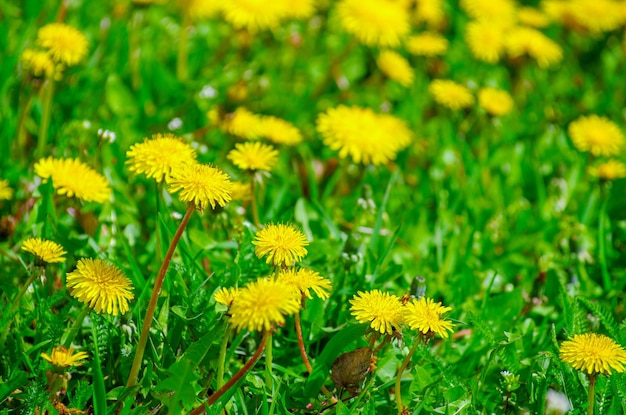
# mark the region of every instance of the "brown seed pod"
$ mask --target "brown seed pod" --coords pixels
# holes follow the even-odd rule
[[[346,389],[352,394],[358,393],[361,385],[370,371],[370,365],[372,358],[372,350],[368,347],[365,347],[341,354],[334,362],[331,369],[331,378],[335,384],[338,390]]]

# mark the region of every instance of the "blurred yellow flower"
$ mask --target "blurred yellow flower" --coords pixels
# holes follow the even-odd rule
[[[232,161],[234,165],[243,170],[260,171],[258,170],[270,171],[274,168],[278,160],[278,151],[272,146],[257,141],[255,142],[236,143],[235,149],[231,150],[227,156],[228,159]]]
[[[30,72],[33,76],[37,77],[54,78],[57,73],[57,65],[53,60],[51,56],[47,51],[43,51],[30,49],[26,49],[21,53],[20,59],[25,69]]]
[[[13,190],[10,186],[10,185],[9,181],[4,179],[0,179],[0,200],[8,200],[12,199],[13,195]]]
[[[403,86],[408,87],[412,84],[414,77],[414,73],[408,61],[402,56],[396,52],[387,50],[380,53],[377,60],[377,65],[382,72],[391,79],[397,82]]]
[[[285,13],[287,18],[303,19],[311,17],[316,11],[315,4],[317,0],[285,0],[287,5]]]
[[[216,302],[226,306],[230,307],[237,296],[240,290],[237,288],[229,288],[223,287],[214,294],[214,298]]]
[[[433,299],[423,297],[418,300],[414,299],[403,307],[404,317],[405,322],[412,330],[417,330],[426,335],[431,334],[436,334],[444,338],[448,338],[448,332],[453,332],[453,324],[449,321],[442,318],[443,314],[451,310],[451,308],[442,306],[441,302],[435,303]]]
[[[507,114],[511,112],[514,106],[514,101],[510,94],[506,91],[490,87],[486,87],[479,90],[478,97],[479,105],[490,114],[495,116],[499,116]]]
[[[409,53],[420,56],[429,56],[442,55],[447,52],[449,43],[447,39],[438,33],[434,32],[425,32],[409,37],[406,42],[406,48]]]
[[[170,175],[168,192],[172,194],[180,191],[179,198],[182,202],[193,203],[198,209],[202,210],[206,209],[209,205],[214,209],[217,205],[223,207],[231,201],[232,184],[228,175],[219,168],[203,164],[194,163],[190,164],[180,164],[173,167]]]
[[[626,363],[626,352],[622,346],[607,336],[593,333],[576,335],[570,340],[565,341],[561,344],[559,356],[562,361],[569,364],[575,369],[584,371],[590,375],[594,375],[601,374],[610,375],[614,369],[617,372],[624,372],[624,366]]]
[[[469,22],[466,27],[465,38],[472,54],[476,59],[490,63],[496,63],[505,51],[505,33],[506,31],[504,27],[492,21],[482,20]]]
[[[84,34],[78,30],[72,27],[62,23],[50,23],[40,28],[38,32],[37,44],[47,49],[47,50],[55,61],[70,66],[75,65],[82,61],[86,56],[88,52],[88,41]]]
[[[243,107],[239,107],[231,114],[227,115],[222,125],[222,130],[229,134],[248,139],[258,139],[261,135],[263,131],[263,117],[250,111]]]
[[[608,32],[616,29],[624,24],[622,10],[623,2],[608,0],[572,0],[566,3],[565,12],[566,18],[570,18],[580,26],[593,33]]]
[[[34,255],[39,263],[43,264],[48,263],[65,262],[65,257],[63,256],[67,253],[62,246],[57,243],[56,242],[39,238],[29,238],[22,243],[22,247],[21,249]]]
[[[276,28],[286,13],[287,7],[284,0],[267,1],[265,0],[231,0],[223,3],[222,7],[225,20],[238,29],[245,28],[252,32],[256,32],[257,30],[272,29]]]
[[[619,154],[625,146],[626,141],[618,126],[607,118],[594,115],[580,117],[571,123],[568,129],[568,133],[574,145],[579,151],[586,152],[590,152],[595,156],[611,156]]]
[[[236,200],[245,201],[252,199],[252,187],[250,183],[246,183],[238,181],[234,181],[232,184],[231,194],[232,200]]]
[[[266,138],[276,144],[283,144],[289,146],[299,144],[303,139],[301,131],[291,123],[277,117],[271,116],[263,116],[261,120],[260,129],[260,135]]]
[[[442,23],[446,16],[443,7],[443,0],[417,0],[414,16],[417,23],[426,23],[430,27],[437,27]]]
[[[515,20],[516,8],[516,3],[512,0],[461,0],[460,5],[467,14],[474,19],[484,19],[496,21],[502,24],[504,22],[512,22]]]
[[[466,87],[453,81],[437,79],[431,82],[428,88],[429,92],[436,102],[453,110],[458,110],[472,106],[474,103],[474,98],[470,90]]]
[[[286,315],[294,314],[300,310],[300,302],[292,287],[281,281],[261,278],[256,281],[250,283],[240,290],[233,301],[229,311],[231,315],[230,322],[237,330],[246,329],[250,331],[269,331],[276,325],[284,325]]]
[[[516,58],[526,54],[535,59],[541,68],[546,68],[555,64],[561,61],[563,54],[561,47],[542,33],[535,29],[520,26],[507,33],[506,40],[506,47],[510,57]]]
[[[127,159],[126,163],[128,166],[129,171],[139,174],[145,174],[149,178],[154,178],[158,184],[167,179],[173,167],[182,163],[191,163],[195,162],[196,156],[195,150],[181,139],[172,134],[156,134],[150,139],[145,138],[143,143],[133,144],[126,153]]]
[[[102,203],[110,199],[111,191],[109,184],[105,178],[85,164],[76,159],[58,159],[51,157],[45,159],[41,159],[34,167],[35,173],[45,181],[52,178],[52,183],[57,193],[69,197],[76,197],[85,201],[93,201]]]
[[[295,288],[299,295],[304,295],[308,298],[312,300],[311,289],[320,299],[325,300],[329,298],[332,286],[329,280],[323,277],[317,272],[307,268],[301,268],[297,270],[291,267],[290,269],[279,272],[278,279]]]
[[[397,296],[387,293],[383,293],[379,290],[375,289],[370,291],[364,292],[359,291],[349,302],[351,303],[351,314],[361,323],[369,323],[370,327],[378,332],[384,334],[393,335],[394,329],[400,331],[400,326],[403,322],[403,307],[401,301]]]
[[[540,10],[532,7],[520,7],[517,13],[518,21],[520,24],[532,27],[539,28],[545,28],[550,24],[550,20],[549,16],[544,13]]]
[[[252,243],[255,247],[255,253],[259,259],[267,255],[266,263],[281,267],[287,266],[291,266],[302,259],[307,253],[305,246],[309,245],[309,242],[304,234],[292,224],[268,224],[257,232]]]
[[[184,13],[187,13],[188,16],[195,20],[199,20],[214,17],[220,12],[222,4],[222,0],[179,0],[179,3]]]
[[[41,353],[41,357],[53,365],[59,368],[65,368],[74,366],[78,366],[83,365],[81,361],[87,358],[88,356],[86,352],[79,352],[74,354],[75,349],[71,348],[68,349],[64,346],[52,348],[51,356],[45,353]]]
[[[98,259],[84,258],[79,260],[75,270],[67,274],[66,278],[66,282],[71,295],[80,301],[88,305],[98,313],[105,313],[113,315],[124,314],[129,310],[128,301],[134,298],[131,281],[125,276],[121,270],[114,265]]]
[[[318,114],[317,123],[317,131],[322,135],[324,144],[334,150],[338,150],[341,158],[351,157],[355,163],[372,164],[377,165],[386,163],[390,160],[395,159],[397,153],[408,145],[412,138],[412,132],[404,121],[388,114],[377,114],[369,108],[340,106],[328,109],[326,113]]]
[[[400,3],[390,0],[341,0],[336,6],[341,25],[344,30],[356,37],[358,41],[368,46],[393,47],[399,46],[402,40],[410,31],[409,15],[406,9]]]
[[[589,173],[593,176],[603,180],[613,180],[626,177],[626,165],[622,162],[612,159],[594,166],[589,167]]]

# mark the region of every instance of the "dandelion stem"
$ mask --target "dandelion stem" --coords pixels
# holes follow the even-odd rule
[[[398,414],[403,414],[403,407],[401,393],[401,380],[403,373],[408,365],[417,347],[421,343],[421,338],[418,342],[417,338],[412,347],[400,367],[397,374],[395,388],[396,401],[398,410]]]
[[[190,415],[197,415],[205,413],[208,406],[213,404],[244,376],[247,372],[259,359],[266,345],[268,338],[272,337],[268,331],[264,331],[263,337],[259,346],[249,361],[228,381],[207,399],[207,402],[203,405],[190,412]]]
[[[17,296],[14,300],[11,306],[9,314],[12,314],[19,306],[21,299],[24,295],[28,289],[28,287],[32,284],[34,280],[38,275],[39,274],[35,271],[36,270],[40,269],[39,267],[35,267],[35,269],[33,272],[29,273],[29,276],[27,280],[20,290],[20,291]]]
[[[302,332],[301,324],[300,311],[295,314],[295,325],[298,341],[301,356],[305,366],[308,372],[312,374],[312,367],[309,360],[305,349]]]
[[[265,377],[266,385],[269,390],[273,390],[273,383],[272,366],[273,362],[272,343],[272,335],[270,331],[268,331],[267,337],[265,358],[266,368]]]
[[[251,207],[253,216],[253,220],[255,225],[259,230],[260,228],[260,220],[258,208],[258,203],[256,197],[256,187],[255,183],[254,176],[252,176],[251,181],[252,194],[251,197]]]
[[[602,190],[602,200],[599,214],[598,237],[598,252],[604,289],[608,292],[612,290],[612,284],[610,275],[608,270],[606,258],[606,222],[608,219],[606,214],[608,198],[605,192]]]
[[[22,110],[19,116],[17,129],[18,133],[17,143],[18,149],[18,153],[21,154],[26,151],[27,145],[27,133],[25,125],[27,117],[30,112],[32,105],[33,100],[33,96],[29,95],[22,107]]]
[[[588,402],[587,415],[594,415],[595,390],[596,376],[594,373],[593,375],[589,375],[589,380],[590,382],[588,394]]]
[[[228,325],[224,334],[221,345],[218,360],[217,383],[218,389],[222,387],[224,383],[224,376],[226,356],[228,342],[230,338],[231,331],[231,327],[232,326]]]
[[[47,141],[47,137],[50,119],[52,101],[54,93],[54,79],[46,79],[42,87],[42,102],[43,110],[39,128],[38,140],[36,154],[36,158],[40,158],[44,156]]]
[[[85,305],[78,316],[75,320],[69,333],[67,337],[64,342],[64,346],[67,348],[71,347],[72,342],[76,336],[81,326],[90,309],[88,305]]]
[[[137,379],[148,338],[149,332],[156,308],[157,303],[166,272],[176,247],[189,220],[195,209],[195,204],[190,203],[188,208],[171,242],[160,269],[159,270],[145,316],[139,341],[129,376],[127,382],[127,389],[137,385]]]
[[[179,33],[179,37],[177,59],[177,77],[179,81],[183,82],[188,79],[188,38],[189,30],[191,25],[190,18],[188,11],[184,10],[183,12],[182,21]]]

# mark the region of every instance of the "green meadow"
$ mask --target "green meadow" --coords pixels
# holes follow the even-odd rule
[[[626,55],[626,1],[609,0],[221,0],[25,0],[0,2],[0,414],[487,414],[626,414]]]

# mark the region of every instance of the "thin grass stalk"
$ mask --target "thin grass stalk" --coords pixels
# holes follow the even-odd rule
[[[50,120],[52,102],[54,93],[54,80],[49,78],[44,81],[41,92],[42,96],[42,104],[43,110],[39,128],[36,154],[36,158],[40,158],[44,156],[47,142],[47,138]]]
[[[72,342],[78,333],[86,316],[87,316],[91,308],[85,304],[80,313],[74,322],[70,331],[67,337],[64,342],[64,346],[69,349],[71,346]]]

